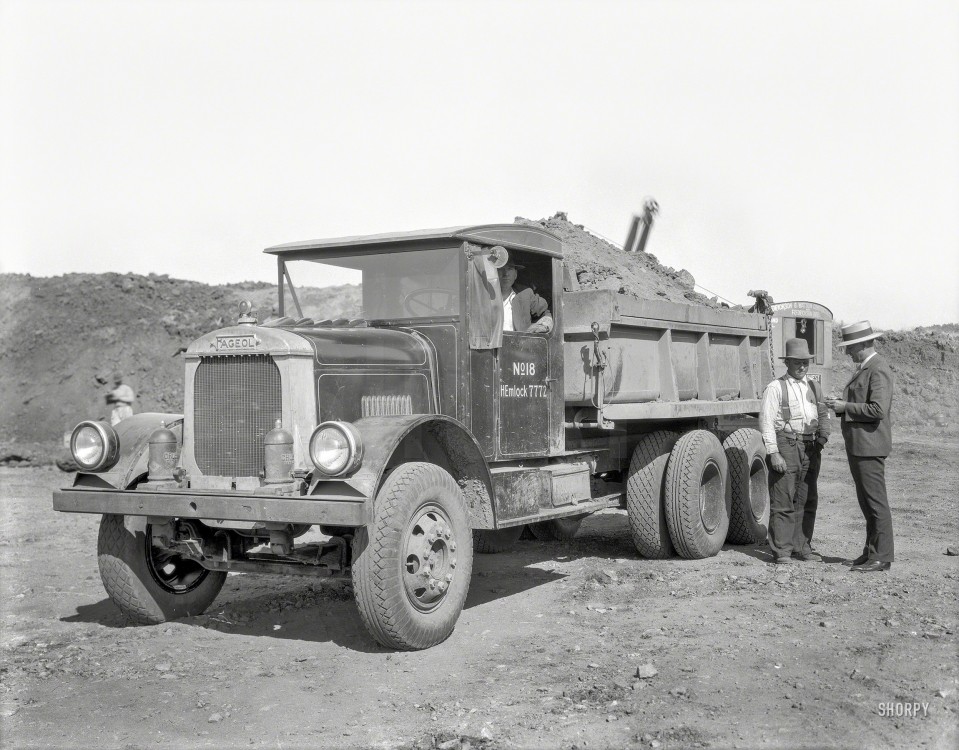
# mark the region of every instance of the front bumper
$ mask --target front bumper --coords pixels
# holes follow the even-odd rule
[[[316,524],[357,527],[370,524],[370,504],[366,498],[354,496],[313,495],[300,497],[290,497],[189,490],[146,491],[99,488],[66,488],[53,493],[53,509],[59,511],[68,512],[241,521]]]

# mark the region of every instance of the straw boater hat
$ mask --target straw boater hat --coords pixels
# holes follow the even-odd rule
[[[808,343],[805,339],[799,338],[792,338],[785,342],[785,354],[779,358],[783,360],[787,359],[810,360],[815,357],[809,352]]]
[[[845,347],[854,344],[869,341],[882,336],[882,332],[874,332],[868,319],[844,326],[840,330],[842,341],[838,343],[838,347]]]

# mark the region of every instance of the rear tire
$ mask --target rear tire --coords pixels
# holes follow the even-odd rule
[[[358,529],[353,539],[352,581],[360,617],[373,637],[385,647],[406,650],[424,649],[444,641],[452,632],[466,600],[472,568],[473,540],[463,493],[450,474],[436,465],[422,462],[411,462],[399,466],[387,477],[374,499],[372,524]]]
[[[575,516],[553,519],[530,524],[529,528],[533,536],[539,541],[570,541],[574,539],[583,521],[589,514],[584,514]]]
[[[671,540],[679,556],[689,559],[700,559],[716,555],[724,543],[729,525],[728,469],[725,454],[717,437],[706,430],[694,430],[680,437],[673,448],[667,463],[665,487],[666,518]]]
[[[627,511],[633,543],[641,556],[651,559],[664,559],[676,554],[670,537],[664,504],[664,488],[667,463],[672,449],[678,438],[677,434],[667,431],[657,431],[641,437],[634,450],[628,472],[626,493]]]
[[[766,449],[760,431],[744,428],[731,433],[722,444],[728,463],[731,500],[730,520],[727,541],[733,544],[747,545],[763,542],[767,539],[770,510],[768,476],[766,461]]]
[[[146,524],[145,531],[133,531],[126,527],[123,515],[105,514],[101,520],[98,537],[98,566],[105,590],[116,605],[129,619],[138,624],[159,624],[173,619],[201,614],[211,605],[225,582],[226,572],[206,570],[195,561],[153,546],[150,526]]]
[[[481,529],[473,530],[473,547],[475,553],[486,554],[496,554],[510,551],[521,537],[525,527],[521,525],[497,530]]]

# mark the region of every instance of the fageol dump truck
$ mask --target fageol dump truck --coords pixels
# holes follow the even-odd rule
[[[229,572],[351,577],[360,617],[378,643],[401,650],[427,648],[449,637],[462,610],[470,582],[473,553],[506,550],[528,527],[537,538],[570,539],[585,516],[605,508],[624,508],[638,552],[648,558],[713,556],[725,544],[763,541],[769,514],[765,450],[755,425],[763,386],[773,377],[767,316],[664,301],[639,300],[607,290],[581,290],[564,262],[561,239],[539,227],[503,224],[304,242],[268,248],[277,261],[278,317],[260,322],[242,305],[237,324],[200,336],[185,352],[184,414],[140,413],[115,425],[85,420],[71,433],[72,454],[80,467],[72,486],[53,493],[55,510],[102,514],[98,543],[99,570],[108,595],[131,620],[148,624],[201,613],[212,603]],[[497,271],[508,256],[524,267],[520,279],[548,301],[555,325],[548,334],[504,330],[502,296]],[[362,283],[362,312],[353,318],[311,318],[315,287],[348,277]]]

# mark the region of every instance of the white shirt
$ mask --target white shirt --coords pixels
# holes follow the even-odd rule
[[[777,378],[768,384],[763,394],[762,404],[759,418],[760,428],[768,454],[779,453],[775,434],[779,431],[793,432],[800,435],[813,432],[812,425],[814,421],[818,424],[818,407],[810,401],[807,395],[810,389],[806,378],[797,380],[787,376],[785,383],[788,390],[788,400],[790,412],[789,430],[782,418],[782,410],[781,406],[782,392],[781,388],[783,381]]]
[[[503,324],[503,331],[513,331],[512,303],[516,295],[514,291],[511,290],[510,294],[504,299],[503,304],[504,317]]]

